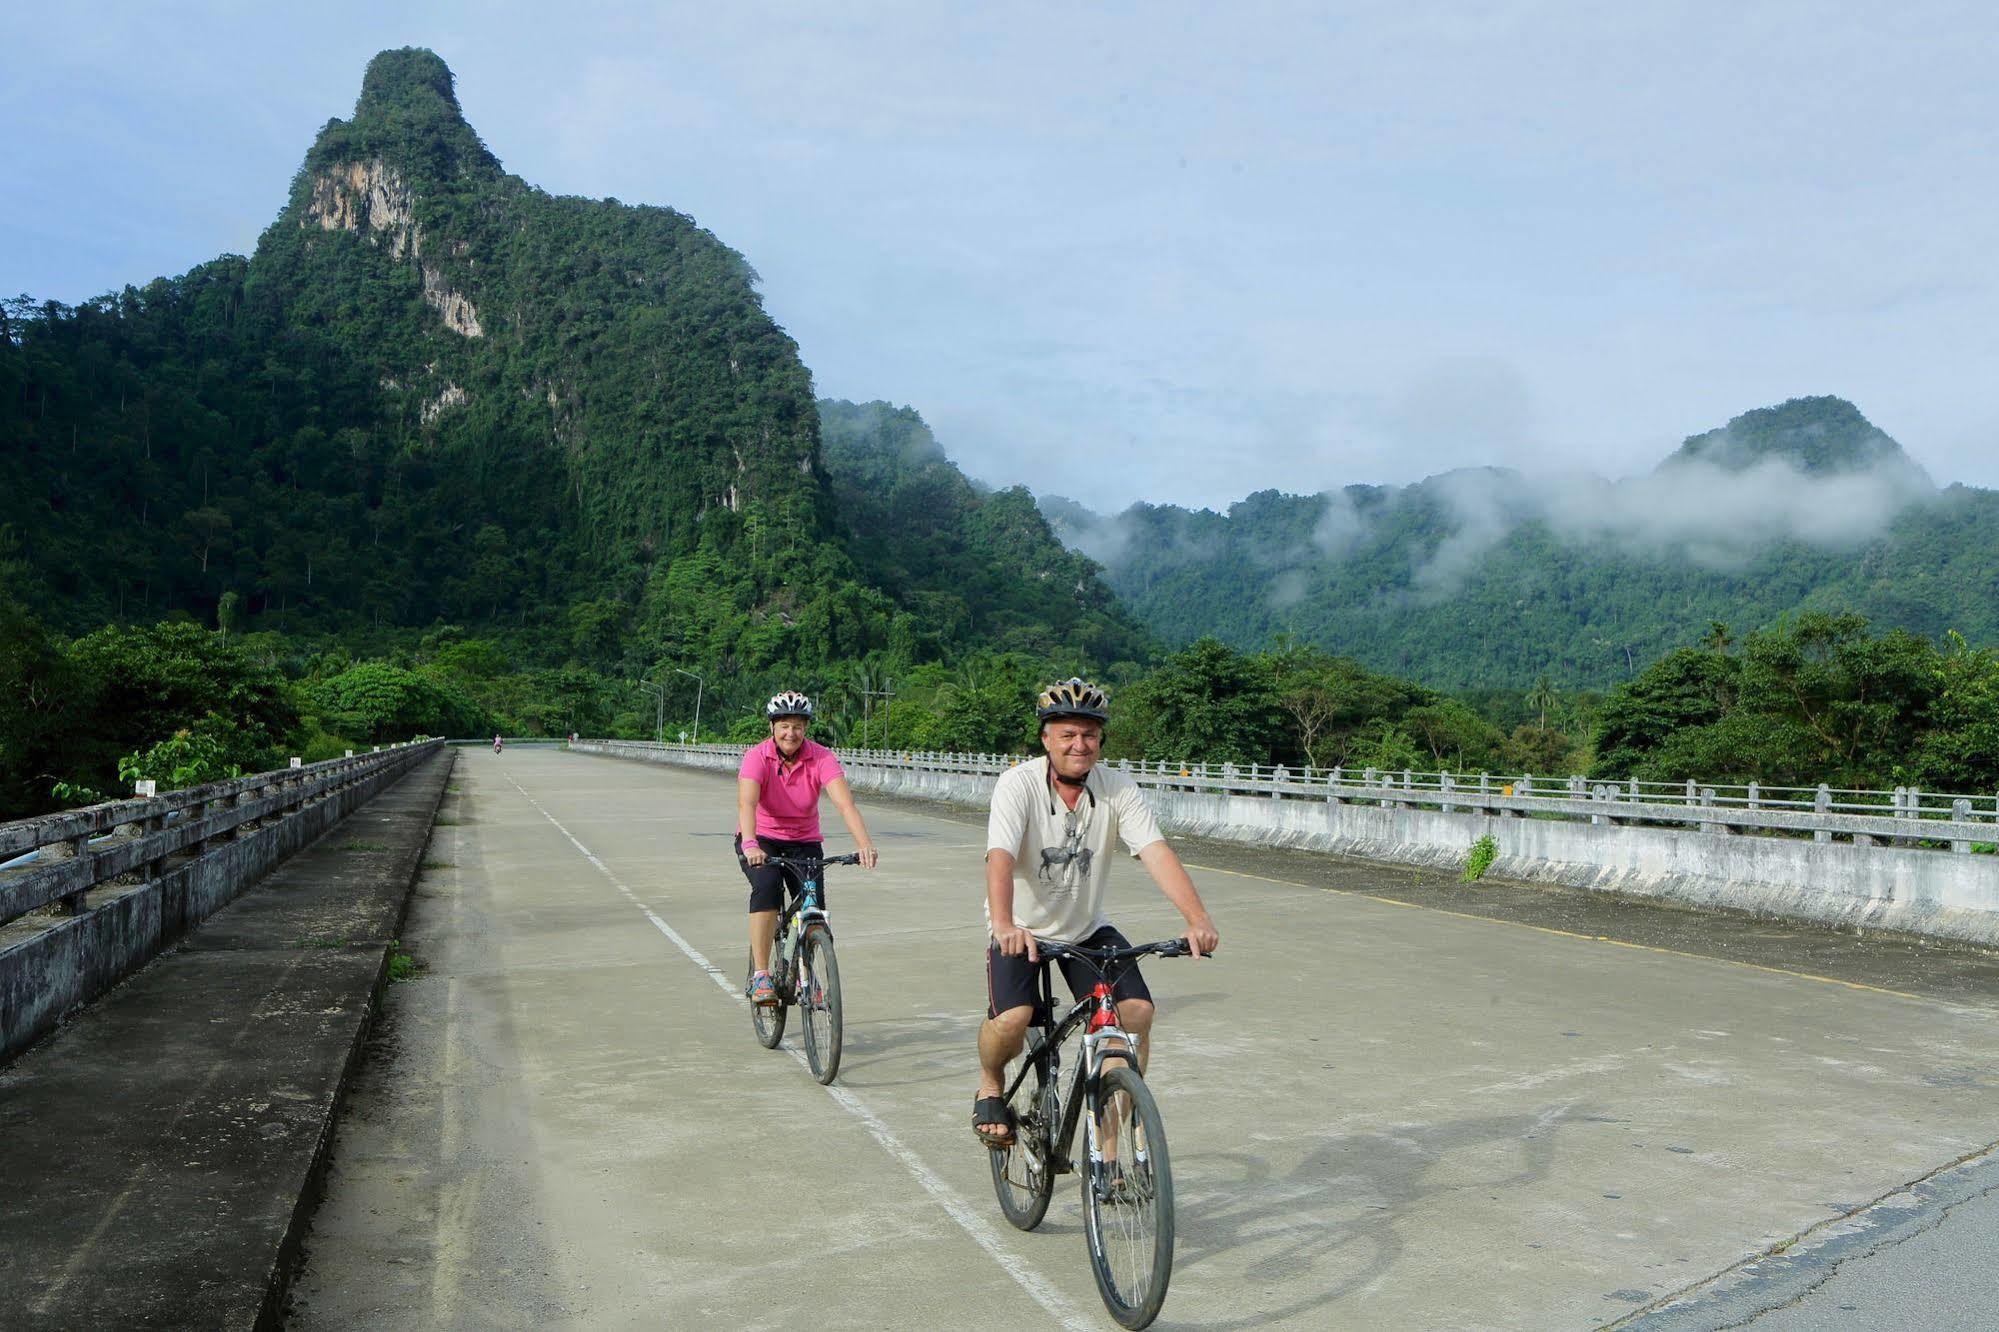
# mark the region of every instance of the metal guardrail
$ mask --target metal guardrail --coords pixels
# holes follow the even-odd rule
[[[1559,818],[1609,825],[1681,826],[1717,834],[1746,833],[1813,837],[1817,842],[1945,844],[1959,854],[1999,845],[1999,796],[1928,792],[1909,787],[1875,790],[1686,783],[1592,782],[1581,776],[1560,778],[1360,769],[1294,769],[1278,766],[1115,760],[1110,765],[1131,775],[1143,787],[1187,793],[1418,808],[1509,817]],[[843,749],[838,754],[847,767],[996,776],[1022,761],[1021,756]],[[594,744],[671,755],[740,756],[744,746],[590,740]]]
[[[38,909],[53,915],[78,915],[86,893],[103,883],[147,881],[159,877],[173,857],[195,857],[390,768],[410,765],[443,742],[428,740],[384,747],[371,753],[245,776],[155,796],[114,801],[0,825],[0,900],[0,927]]]

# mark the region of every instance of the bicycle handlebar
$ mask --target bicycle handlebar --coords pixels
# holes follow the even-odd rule
[[[1101,964],[1134,959],[1145,956],[1158,956],[1164,958],[1191,956],[1191,944],[1184,937],[1145,944],[1118,948],[1091,948],[1049,940],[1036,939],[1036,951],[1041,958],[1058,958],[1062,956],[1073,956]]]
[[[820,858],[806,858],[771,855],[766,856],[765,863],[784,865],[799,869],[806,869],[818,866],[833,865],[855,865],[860,863],[859,853],[849,853],[844,855]]]

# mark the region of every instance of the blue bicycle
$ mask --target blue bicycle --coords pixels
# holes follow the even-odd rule
[[[777,994],[776,1004],[751,1004],[753,1026],[759,1043],[774,1050],[780,1043],[790,1008],[799,1008],[804,1020],[803,1035],[808,1064],[819,1083],[830,1084],[838,1073],[843,1031],[839,974],[828,913],[820,904],[820,884],[824,866],[859,864],[858,853],[822,859],[770,856],[766,862],[784,871],[787,899],[773,943],[769,969]]]

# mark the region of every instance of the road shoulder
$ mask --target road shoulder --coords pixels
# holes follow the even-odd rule
[[[130,1325],[273,1326],[342,1096],[359,1050],[455,755],[446,750],[376,797],[0,1075],[0,1288],[10,1292],[9,1325],[22,1328]]]

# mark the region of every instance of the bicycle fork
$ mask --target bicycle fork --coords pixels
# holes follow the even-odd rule
[[[1099,981],[1091,994],[1097,1005],[1083,1033],[1081,1064],[1061,1139],[1062,1149],[1057,1155],[1066,1167],[1067,1149],[1077,1118],[1083,1119],[1086,1162],[1093,1188],[1103,1189],[1106,1177],[1102,1121],[1105,1099],[1100,1078],[1107,1058],[1124,1061],[1137,1073],[1139,1040],[1117,1024],[1117,1014],[1108,984]],[[1149,1164],[1149,1153],[1135,1122],[1132,1126],[1134,1165],[1142,1169]]]

